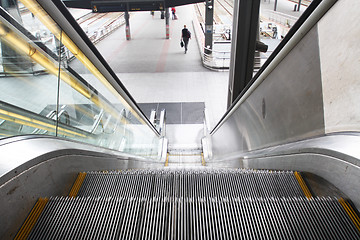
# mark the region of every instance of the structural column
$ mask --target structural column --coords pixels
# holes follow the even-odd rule
[[[169,8],[165,8],[165,13],[166,29],[166,39],[169,39],[170,37],[169,21],[169,14],[170,16],[169,12]]]
[[[300,11],[301,1],[302,0],[299,0],[298,5],[297,11]]]
[[[214,5],[213,0],[206,0],[205,20],[205,53],[209,54],[212,52],[213,44],[213,7]]]
[[[129,19],[129,4],[127,4],[127,11],[126,9],[125,14],[126,30],[126,38],[127,40],[131,40],[130,28]]]
[[[231,51],[231,60],[229,77],[228,100],[228,107],[232,106],[231,105],[246,87],[252,78],[254,65],[254,58],[256,43],[256,37],[258,29],[259,14],[260,0],[235,0],[234,5],[233,35]]]
[[[274,7],[274,11],[277,11],[277,0],[275,0]]]

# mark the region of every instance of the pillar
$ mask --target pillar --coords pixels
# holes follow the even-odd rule
[[[302,0],[299,0],[298,4],[298,8],[297,11],[300,11],[301,1]]]
[[[277,0],[275,0],[274,7],[274,11],[277,11]]]
[[[254,58],[256,43],[256,37],[258,28],[260,0],[234,0],[234,7],[233,34],[231,50],[231,58],[229,78],[228,99],[228,108],[232,104],[241,93],[246,90],[246,88],[252,78],[254,65]]]
[[[126,30],[126,40],[131,40],[130,26],[129,21],[129,13],[128,8],[129,10],[129,6],[127,3],[127,11],[126,9],[125,14]]]
[[[213,44],[213,7],[214,5],[213,0],[206,0],[205,20],[205,48],[209,49],[211,50],[205,50],[205,53],[209,54],[212,52]]]
[[[169,21],[169,14],[170,16],[169,11],[170,13],[169,8],[165,8],[165,13],[166,29],[166,39],[169,39],[170,37]]]

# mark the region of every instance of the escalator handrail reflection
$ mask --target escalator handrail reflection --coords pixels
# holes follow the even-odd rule
[[[0,101],[0,118],[4,118],[2,119],[10,121],[15,120],[13,121],[17,123],[32,127],[37,126],[37,128],[49,131],[56,132],[56,120],[32,112],[18,107],[2,101]],[[78,128],[59,122],[58,124],[58,128],[64,135],[68,134],[73,135],[78,137],[94,139],[96,135]]]

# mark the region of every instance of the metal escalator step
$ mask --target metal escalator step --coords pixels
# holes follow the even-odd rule
[[[360,239],[360,233],[340,202],[334,198],[314,198],[308,199],[304,197],[280,198],[271,198],[207,197],[193,197],[189,196],[169,198],[165,196],[148,198],[136,197],[58,197],[50,199],[35,226],[30,234],[29,239]]]
[[[78,192],[78,196],[101,196],[124,197],[130,196],[135,197],[155,197],[163,192],[166,196],[171,197],[175,194],[178,197],[185,195],[190,196],[194,195],[214,197],[220,196],[239,197],[298,197],[311,196],[309,190],[305,196],[303,189],[307,187],[304,182],[297,181],[301,179],[300,173],[296,175],[291,171],[276,171],[256,170],[234,169],[210,170],[133,170],[106,172],[88,172]]]
[[[26,239],[29,235],[32,229],[36,223],[46,205],[48,201],[48,199],[46,198],[39,198],[34,207],[33,208],[25,221],[17,234],[14,239]]]
[[[69,197],[76,197],[81,186],[85,178],[86,174],[87,173],[82,172],[80,173],[79,173],[75,182],[71,190],[70,189]]]
[[[294,174],[299,183],[299,184],[303,191],[306,197],[310,199],[311,197],[312,199],[312,195],[309,190],[307,186],[300,173],[298,172],[294,172]]]

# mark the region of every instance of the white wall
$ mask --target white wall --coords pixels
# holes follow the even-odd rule
[[[342,131],[360,131],[360,34],[360,0],[339,0],[318,23],[318,27],[321,71],[323,94],[324,109],[325,131],[326,133]]]

